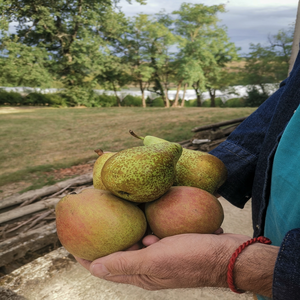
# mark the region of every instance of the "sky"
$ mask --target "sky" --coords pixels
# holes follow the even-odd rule
[[[286,0],[282,1],[276,0],[226,0],[222,1],[208,0],[197,1],[191,0],[182,1],[180,0],[147,0],[148,5],[141,5],[133,1],[131,5],[125,0],[121,0],[119,4],[126,16],[131,17],[139,13],[153,14],[165,9],[166,13],[170,13],[175,10],[178,10],[183,2],[198,4],[201,3],[208,6],[221,4],[225,4],[226,12],[218,15],[221,20],[219,24],[227,26],[227,32],[231,42],[235,43],[236,47],[241,47],[240,54],[245,54],[249,52],[249,47],[250,43],[268,45],[268,36],[277,34],[280,29],[287,29],[295,22],[297,13],[298,0]]]

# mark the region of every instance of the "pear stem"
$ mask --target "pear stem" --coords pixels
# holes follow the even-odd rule
[[[102,149],[97,149],[93,151],[99,155],[100,156],[104,154],[102,153],[104,153]]]
[[[144,140],[144,138],[137,135],[131,130],[129,130],[129,133],[136,138],[143,140]]]

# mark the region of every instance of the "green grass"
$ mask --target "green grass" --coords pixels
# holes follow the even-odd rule
[[[0,109],[0,187],[8,183],[24,180],[37,181],[37,185],[45,185],[53,182],[53,178],[44,176],[44,173],[56,169],[86,162],[97,157],[93,150],[99,148],[105,151],[117,151],[142,144],[141,140],[135,139],[128,132],[129,128],[139,135],[152,135],[176,142],[191,138],[193,134],[191,128],[221,121],[246,116],[255,110],[254,108],[198,108],[194,107],[188,108],[155,108],[123,107],[121,108],[92,108],[78,109],[74,108],[56,109],[52,108],[18,109],[17,113],[3,113],[4,108]]]

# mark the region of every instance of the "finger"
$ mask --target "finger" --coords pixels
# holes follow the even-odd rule
[[[141,274],[142,272],[144,256],[143,253],[143,249],[139,250],[133,251],[123,251],[114,253],[104,257],[98,259],[92,262],[89,269],[92,274],[97,277],[106,279],[106,277],[116,275],[130,275]]]
[[[126,251],[128,251],[139,250],[141,247],[139,243],[137,243],[133,245],[125,250]]]
[[[74,257],[78,263],[88,270],[90,269],[90,266],[92,262],[75,256]]]
[[[142,241],[143,245],[147,247],[159,241],[160,240],[157,236],[153,235],[148,235],[144,237]]]
[[[217,235],[225,233],[224,232],[224,231],[221,227],[215,231],[214,234],[218,234]]]

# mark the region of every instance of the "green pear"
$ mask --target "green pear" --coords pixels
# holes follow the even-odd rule
[[[84,190],[78,194],[71,194],[66,196],[59,201],[56,207],[56,218],[57,234],[62,245],[73,255],[91,261],[106,255],[129,248],[140,240],[144,236],[147,225],[144,213],[134,204],[119,198],[107,191],[90,188]]]
[[[93,168],[93,184],[94,188],[104,190],[106,190],[101,178],[101,172],[104,164],[108,159],[109,158],[115,154],[117,152],[109,152],[105,153],[100,149],[95,150],[95,151],[99,156],[96,161]]]
[[[157,237],[162,238],[174,235],[188,233],[194,233],[209,234],[213,233],[220,228],[224,218],[224,214],[222,206],[216,197],[206,191],[194,187],[180,186],[173,186],[160,198],[150,203],[146,204],[145,212],[148,223],[152,231]]]
[[[208,153],[204,152],[187,149],[183,148],[182,154],[176,165],[176,179],[173,185],[182,186],[187,186],[196,187],[207,191],[213,195],[221,185],[226,181],[227,177],[227,170],[223,162],[218,158]],[[152,136],[141,137],[136,135],[133,131],[130,130],[129,133],[135,137],[143,140],[144,145],[148,145],[160,143],[169,143],[168,141]]]
[[[107,160],[102,168],[101,177],[106,189],[117,196],[130,201],[142,203],[152,201],[158,198],[166,192],[174,184],[176,173],[176,164],[181,155],[182,151],[181,145],[174,143],[160,143],[147,146],[134,147],[118,152]]]

